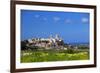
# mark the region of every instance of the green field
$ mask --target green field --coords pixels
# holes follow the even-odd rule
[[[56,61],[63,61],[76,60],[88,60],[89,58],[89,52],[87,51],[76,51],[70,50],[56,51],[52,50],[46,51],[34,51],[30,50],[32,51],[26,50],[28,51],[21,51],[21,63],[37,62],[43,62]]]

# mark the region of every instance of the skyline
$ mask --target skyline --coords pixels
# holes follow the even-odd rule
[[[40,38],[47,38],[51,35],[55,36],[57,34],[66,42],[70,43],[71,42],[89,42],[89,20],[90,18],[89,15],[90,17],[89,13],[84,13],[80,12],[82,13],[76,12],[63,12],[49,11],[45,11],[29,10],[21,10],[21,40],[25,40],[26,39],[39,37]]]

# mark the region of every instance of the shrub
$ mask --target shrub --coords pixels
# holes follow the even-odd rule
[[[71,49],[69,49],[64,52],[71,54],[76,53],[75,50]]]

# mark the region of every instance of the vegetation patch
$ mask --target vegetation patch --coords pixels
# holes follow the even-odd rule
[[[46,50],[42,51],[44,50],[40,51],[38,51],[34,50],[36,51],[32,50],[34,51],[30,50],[26,50],[25,52],[25,50],[21,52],[21,62],[23,63],[36,62],[43,62],[56,61],[64,61],[77,60],[88,60],[89,59],[89,55],[88,51],[84,51],[86,50],[83,51],[79,50],[81,51],[69,50],[59,50],[61,51],[53,50]]]

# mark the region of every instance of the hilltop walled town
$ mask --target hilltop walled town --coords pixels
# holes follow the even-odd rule
[[[67,47],[64,47],[64,43],[63,39],[60,38],[60,36],[56,34],[54,38],[52,35],[48,38],[36,38],[25,40],[23,41],[28,43],[26,45],[26,46],[37,47],[42,47],[46,49],[54,49],[52,48],[58,49],[62,49],[67,50]]]
[[[70,44],[64,43],[63,39],[58,35],[57,34],[53,37],[51,34],[48,38],[35,38],[29,39],[22,41],[21,42],[21,48],[22,50],[25,49],[23,50],[28,49],[33,49],[31,50],[36,49],[42,50],[41,49],[41,47],[43,51],[43,49],[47,50],[51,49],[60,50],[75,49],[79,49],[80,45],[78,46],[74,46]],[[83,45],[83,47],[81,44],[81,48],[89,48],[89,46],[87,46]]]
[[[55,35],[55,37],[53,37],[52,35],[48,38],[38,38],[28,39],[28,43],[30,43],[26,45],[30,45],[33,46],[44,47],[46,49],[53,49],[51,48],[60,49],[66,49],[64,50],[68,49],[63,47],[65,46],[62,45],[64,45],[64,41],[61,39],[59,35]]]

